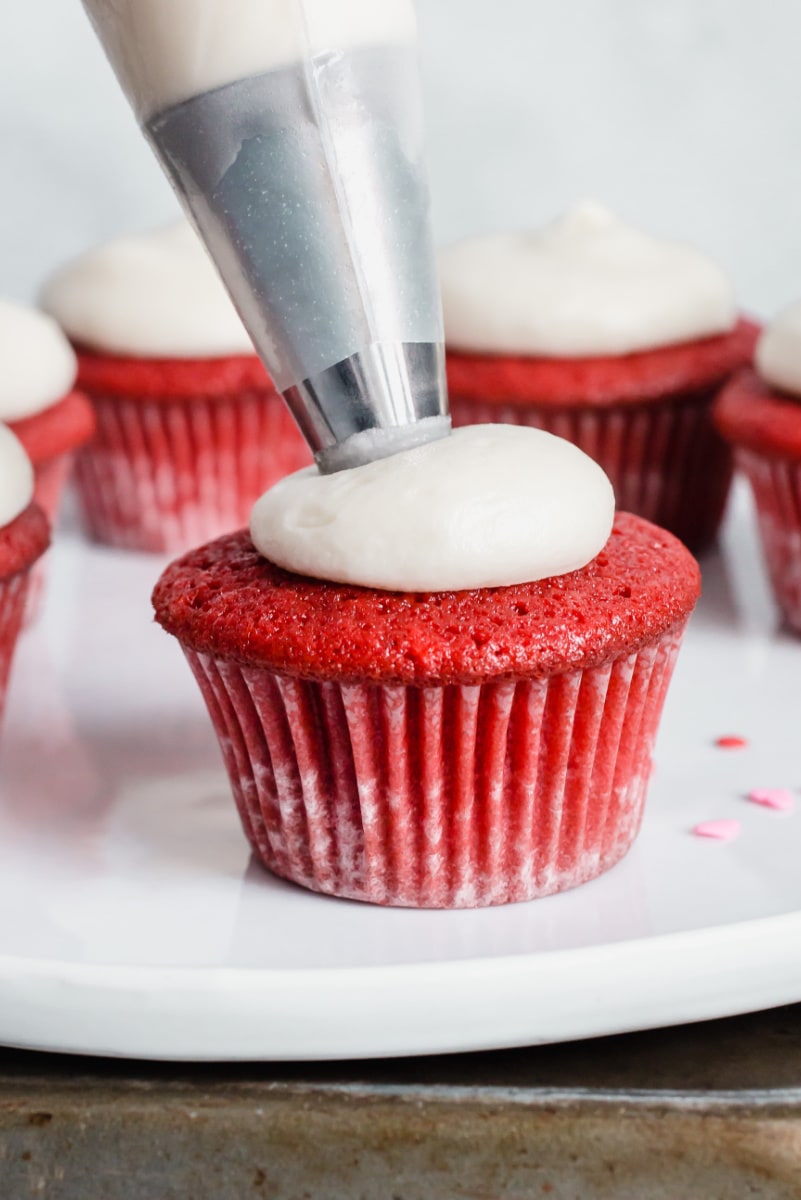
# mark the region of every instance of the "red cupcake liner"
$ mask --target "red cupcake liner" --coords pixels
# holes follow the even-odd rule
[[[739,448],[735,451],[736,463],[749,480],[754,496],[763,551],[775,598],[788,625],[801,634],[801,462],[763,456],[749,449]]]
[[[55,527],[63,493],[73,467],[75,450],[91,438],[95,424],[91,404],[82,392],[73,390],[42,411],[9,423],[10,427],[19,439],[31,460],[34,470],[34,499],[47,517],[51,526]],[[39,610],[46,579],[46,563],[40,563],[34,567],[27,600],[25,624],[32,623]]]
[[[73,469],[75,456],[73,452],[68,452],[47,460],[34,464],[34,500],[44,512],[51,524],[55,526],[64,491]]]
[[[34,464],[34,491],[33,498],[46,515],[52,527],[56,525],[62,497],[74,465],[74,453],[68,452],[47,460]],[[40,613],[47,581],[47,575],[49,567],[47,558],[36,562],[31,571],[25,608],[24,623],[26,627],[34,623]]]
[[[183,649],[203,693],[217,733],[245,833],[257,857],[270,871],[314,891],[385,905],[439,908],[476,907],[531,899],[576,886],[611,868],[628,851],[640,826],[659,718],[684,627],[606,665],[543,679],[426,687],[305,681]]]
[[[732,452],[712,424],[710,412],[718,388],[675,399],[640,406],[552,408],[467,400],[451,395],[451,411],[454,426],[484,423],[504,423],[544,429],[573,443],[600,464],[612,482],[618,509],[634,513],[670,531],[696,553],[713,543],[723,516],[733,471]]]
[[[9,676],[15,648],[20,631],[22,627],[31,575],[30,570],[24,570],[16,574],[0,579],[0,722],[4,713]]]
[[[227,398],[194,397],[190,400],[131,399],[117,395],[90,394],[97,420],[96,438],[78,455],[75,473],[86,530],[97,541],[122,548],[155,552],[178,552],[247,524],[253,503],[273,482],[311,462],[310,453],[277,392],[254,388]]]

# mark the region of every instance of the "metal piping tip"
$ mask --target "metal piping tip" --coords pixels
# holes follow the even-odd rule
[[[388,429],[370,429],[353,435],[345,441],[320,452],[315,456],[318,467],[324,475],[365,465],[369,463],[416,447],[449,435],[451,431],[451,417],[442,416],[425,418],[405,426]]]
[[[283,394],[323,473],[329,473],[389,455],[447,434],[451,426],[445,402],[444,355],[443,345],[430,343],[375,343]]]

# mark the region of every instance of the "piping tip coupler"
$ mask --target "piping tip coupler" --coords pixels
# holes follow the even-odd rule
[[[422,108],[414,41],[401,41],[312,54],[307,59],[228,83],[159,112],[145,122],[146,133],[214,259],[259,352],[324,472],[356,465],[447,433],[450,427],[444,372],[443,331],[423,155]]]

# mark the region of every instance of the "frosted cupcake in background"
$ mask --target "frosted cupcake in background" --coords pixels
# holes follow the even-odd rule
[[[26,306],[0,298],[0,421],[9,425],[21,442],[34,467],[34,498],[54,525],[65,485],[71,472],[75,451],[91,438],[94,428],[93,412],[86,398],[74,388],[77,369],[76,355],[53,318]]]
[[[723,514],[732,474],[731,452],[713,426],[709,410],[725,380],[751,361],[757,327],[738,317],[731,282],[714,262],[689,247],[652,238],[631,228],[597,205],[584,203],[541,232],[487,237],[457,244],[440,255],[451,409],[455,426],[492,421],[540,427],[571,440],[602,465],[614,485],[618,506],[665,527],[697,552],[713,542]]]
[[[300,472],[276,485],[255,506],[250,530],[224,537],[179,559],[166,570],[153,593],[156,618],[180,643],[201,688],[221,746],[244,830],[258,859],[274,873],[316,891],[380,904],[440,908],[485,906],[535,898],[578,885],[612,867],[628,851],[640,826],[659,719],[684,627],[700,592],[697,564],[680,541],[639,518],[614,512],[614,495],[600,467],[570,444],[541,431],[495,425],[458,430],[449,437],[337,475]]]
[[[189,226],[181,223],[160,231],[110,242],[67,265],[48,281],[41,294],[42,306],[58,320],[77,350],[79,384],[92,401],[97,421],[97,435],[78,461],[76,475],[85,525],[93,539],[119,547],[156,552],[177,551],[246,524],[252,503],[271,483],[311,461],[309,451],[266,373],[203,247]]]
[[[801,301],[785,309],[761,335],[756,350],[756,370],[743,372],[731,381],[716,403],[714,415],[718,429],[734,448],[736,463],[749,480],[754,495],[763,549],[776,599],[788,625],[801,634]]]
[[[6,425],[0,424],[0,719],[4,710],[9,674],[14,651],[22,623],[31,575],[31,569],[44,553],[49,543],[49,524],[42,510],[34,501],[34,469],[19,440]]]

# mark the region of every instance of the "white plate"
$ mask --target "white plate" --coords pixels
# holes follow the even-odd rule
[[[9,1045],[74,1052],[199,1060],[336,1058],[458,1051],[569,1039],[714,1017],[801,999],[801,816],[761,810],[744,799],[754,786],[801,788],[801,643],[777,633],[744,496],[740,493],[726,532],[725,554],[706,563],[704,599],[692,624],[668,701],[644,830],[630,857],[604,878],[562,896],[499,909],[448,913],[385,910],[315,896],[271,878],[249,859],[199,694],[176,644],[151,623],[148,598],[160,561],[90,548],[66,536],[53,553],[50,598],[41,622],[20,644],[3,741],[0,825],[0,1041]],[[721,844],[690,835],[697,821],[725,817],[743,822],[739,840]],[[728,732],[747,736],[747,749],[721,751],[713,739]]]

